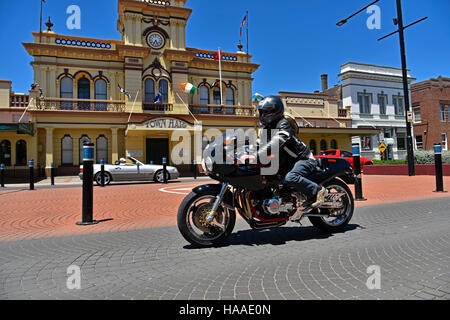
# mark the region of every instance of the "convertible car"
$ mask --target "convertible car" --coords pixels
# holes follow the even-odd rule
[[[163,166],[159,165],[145,164],[132,157],[127,157],[128,161],[124,164],[117,160],[114,165],[110,164],[105,164],[105,177],[104,179],[105,185],[109,184],[113,181],[154,181],[160,183],[164,182],[163,170]],[[167,175],[166,173],[167,180],[176,179],[179,177],[179,173],[176,167],[167,166]],[[99,186],[101,183],[101,164],[94,164],[94,180]],[[80,166],[80,172],[79,177],[83,180],[83,166]]]

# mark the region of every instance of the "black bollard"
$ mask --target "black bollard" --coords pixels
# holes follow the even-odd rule
[[[197,179],[197,164],[196,160],[193,160],[194,170],[194,179]]]
[[[436,186],[436,190],[432,192],[440,192],[445,193],[443,185],[443,178],[442,157],[442,147],[440,143],[436,143],[434,144],[435,162],[435,166]]]
[[[104,171],[105,165],[104,165],[105,163],[103,159],[102,159],[100,163],[101,165],[101,187],[105,187],[105,169]]]
[[[82,221],[75,224],[80,225],[89,225],[96,224],[99,222],[93,220],[93,174],[94,152],[94,143],[84,143],[83,148],[83,177],[82,216]]]
[[[51,163],[51,170],[50,168],[51,174],[51,185],[54,186],[55,184],[55,178],[54,167],[54,163]]]
[[[355,200],[358,201],[366,201],[367,199],[363,197],[362,185],[361,170],[360,153],[360,149],[359,144],[353,144],[352,147],[353,157],[353,161],[354,169],[356,177],[355,186]]]
[[[162,159],[163,167],[163,183],[166,184],[167,184],[167,160],[165,157]]]
[[[4,164],[1,164],[0,167],[0,184],[3,189],[5,187],[4,183],[5,173],[5,168]]]
[[[30,160],[29,163],[29,189],[30,191],[34,190],[34,160]]]

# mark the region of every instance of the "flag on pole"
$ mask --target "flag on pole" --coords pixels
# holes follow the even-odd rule
[[[162,96],[161,92],[158,92],[158,93],[154,100],[154,103],[161,103],[162,101]]]
[[[129,99],[132,99],[132,97],[130,93],[126,91],[122,88],[121,87],[119,83],[118,86],[118,87],[121,93],[125,94]]]
[[[215,53],[213,54],[214,60],[219,61],[223,60],[222,59],[221,51],[220,49]]]
[[[242,38],[242,28],[243,28],[245,24],[247,19],[247,15],[246,15],[243,20],[240,27],[240,35]]]
[[[197,88],[198,87],[196,87],[190,83],[185,83],[181,84],[181,86],[182,90],[186,93],[192,94],[192,95],[196,92]]]
[[[253,100],[257,100],[260,101],[264,99],[265,98],[261,95],[257,93],[256,92],[253,96]]]

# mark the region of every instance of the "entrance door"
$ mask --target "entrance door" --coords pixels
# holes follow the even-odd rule
[[[162,165],[162,159],[164,156],[167,160],[167,164],[169,164],[169,140],[167,139],[147,139],[146,142],[146,163],[151,163],[153,160],[153,164],[157,164]]]

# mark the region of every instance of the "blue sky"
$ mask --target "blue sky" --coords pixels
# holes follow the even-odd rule
[[[329,74],[329,87],[337,83],[341,64],[350,61],[397,67],[401,66],[398,35],[379,42],[378,38],[395,30],[392,20],[396,15],[395,0],[382,0],[377,4],[381,9],[381,30],[369,30],[366,25],[369,14],[363,12],[353,18],[343,27],[337,27],[335,23],[369,4],[373,0],[288,0],[284,1],[262,0],[232,0],[222,1],[188,0],[186,6],[193,9],[187,28],[187,47],[214,50],[221,46],[222,51],[236,52],[239,39],[239,28],[246,11],[249,11],[250,33],[249,50],[254,62],[261,65],[254,77],[253,91],[265,95],[282,91],[312,92],[321,88],[320,74]],[[450,9],[450,0],[402,0],[405,25],[425,16],[430,18],[408,29],[406,35],[407,63],[417,81],[443,76],[450,77],[450,20],[448,16]],[[30,57],[22,46],[22,42],[33,42],[31,32],[39,30],[39,0],[12,1],[0,0],[0,20],[2,24],[0,38],[2,45],[0,52],[0,79],[12,80],[14,92],[27,92],[33,79]],[[55,33],[106,39],[122,39],[116,28],[117,18],[117,0],[48,0],[44,7],[44,23],[51,15]],[[81,7],[81,30],[68,30],[66,26],[66,8],[73,3]]]

